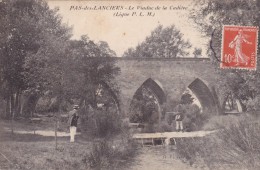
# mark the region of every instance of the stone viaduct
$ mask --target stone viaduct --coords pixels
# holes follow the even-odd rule
[[[219,106],[221,99],[218,94],[218,89],[214,88],[217,82],[218,76],[216,71],[208,58],[116,58],[116,64],[121,70],[121,74],[116,79],[120,87],[120,94],[119,98],[121,111],[125,114],[129,111],[130,105],[134,95],[141,86],[145,86],[151,90],[157,97],[160,105],[166,105],[168,112],[180,100],[184,91],[188,88],[193,92],[201,104],[202,108],[208,108],[215,111],[217,113],[220,111]]]

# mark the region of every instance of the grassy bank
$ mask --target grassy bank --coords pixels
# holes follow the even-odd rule
[[[217,128],[222,127],[217,133],[208,136],[204,138],[185,139],[181,139],[177,141],[177,152],[179,157],[183,160],[190,163],[192,165],[204,165],[211,169],[219,169],[256,170],[260,169],[260,133],[259,135],[260,128],[260,124],[257,118],[253,117],[249,115],[242,115],[244,116],[235,117],[232,120],[232,116],[224,117],[220,117],[220,119],[215,118],[209,123],[217,122]],[[221,125],[221,121],[222,122],[226,123]],[[206,127],[209,128],[209,125]]]
[[[127,137],[121,134],[110,139],[99,138],[95,138],[85,135],[76,136],[76,143],[69,143],[69,137],[58,137],[58,150],[55,149],[55,138],[52,136],[43,136],[35,134],[16,134],[18,133],[11,134],[11,132],[5,130],[10,128],[9,121],[5,121],[1,120],[0,143],[0,169],[11,169],[9,170],[20,169],[24,170],[31,169],[37,169],[56,170],[60,169],[64,170],[79,169],[77,170],[96,169],[125,169],[123,165],[133,157],[135,153],[135,149],[134,147]],[[18,121],[15,121],[15,132],[19,130],[26,131],[30,131],[36,128],[39,130],[54,130],[54,126],[53,121],[41,122],[38,127],[26,120],[22,120]]]
[[[36,135],[29,134],[29,135],[24,134],[20,135],[16,134],[15,135],[5,134],[1,134],[1,138],[0,149],[1,153],[5,155],[8,160],[1,158],[1,164],[0,169],[83,169],[87,169],[87,164],[84,164],[82,160],[91,148],[91,142],[78,142],[72,144],[68,142],[68,139],[59,139],[59,143],[58,150],[55,150],[55,143],[53,137],[44,137]]]

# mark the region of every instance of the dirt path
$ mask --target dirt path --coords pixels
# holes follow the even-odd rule
[[[15,130],[14,133],[17,134],[33,134],[49,137],[54,137],[55,135],[55,131],[47,130],[39,130],[31,131],[19,130]],[[57,132],[57,136],[62,137],[66,137],[71,135],[67,132],[63,132],[59,131]],[[7,128],[5,128],[3,129],[7,132],[11,132],[11,129]],[[75,134],[78,135],[80,135],[80,133]]]

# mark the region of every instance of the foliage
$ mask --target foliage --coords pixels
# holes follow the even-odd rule
[[[89,166],[90,167],[94,169],[117,169],[120,162],[129,159],[134,155],[136,150],[136,146],[131,141],[127,141],[127,143],[120,143],[116,145],[107,141],[108,140],[102,140],[92,146],[92,151],[86,157],[86,161]]]
[[[234,97],[245,103],[244,107],[249,100],[254,99],[255,96],[259,95],[259,66],[255,72],[250,72],[246,70],[229,70],[218,69],[220,64],[221,48],[221,34],[223,25],[234,25],[259,26],[259,10],[260,2],[255,0],[231,0],[227,1],[209,0],[198,0],[194,2],[196,7],[191,11],[191,15],[194,21],[197,25],[201,32],[207,37],[211,37],[208,48],[208,53],[212,60],[212,61],[220,75],[221,75],[216,86],[218,86],[223,97],[222,101],[224,104],[227,99],[227,95],[231,93]],[[258,50],[259,52],[259,45]],[[259,36],[258,39],[259,42]]]
[[[61,19],[57,13],[58,9],[50,10],[47,3],[41,0],[37,1],[33,0],[25,0],[21,1],[15,0],[7,1],[5,0],[0,3],[0,10],[1,14],[0,21],[2,23],[0,27],[1,36],[0,47],[1,79],[1,90],[0,94],[4,97],[7,102],[7,105],[11,105],[11,108],[9,116],[12,114],[17,114],[21,108],[20,104],[21,96],[24,92],[28,95],[39,95],[51,82],[55,82],[57,81],[52,81],[54,76],[59,76],[57,69],[53,66],[56,62],[58,68],[60,62],[56,59],[65,54],[66,43],[70,37],[70,28],[69,28],[61,23]]]
[[[169,118],[168,120],[167,118],[167,121],[163,121],[161,122],[159,128],[154,131],[159,132],[170,132],[174,131],[174,126],[171,126],[173,125],[168,123],[171,122],[173,121]],[[169,120],[169,122],[168,121]]]
[[[209,118],[211,114],[206,110],[205,109],[202,113],[201,110],[196,104],[187,104],[189,105],[185,105],[185,119],[183,121],[186,131],[192,131],[201,130],[203,126],[207,121]]]
[[[181,96],[181,100],[180,103],[183,104],[192,104],[194,99],[192,96],[192,95],[187,92],[185,93]]]
[[[186,131],[190,131],[201,130],[202,127],[207,120],[210,116],[211,115],[208,110],[204,109],[202,113],[201,107],[200,109],[199,106],[194,103],[194,99],[192,95],[188,92],[190,91],[186,91],[186,92],[182,95],[180,103],[182,104],[177,106],[185,113],[185,114],[183,122],[184,123],[184,127]]]
[[[209,119],[203,126],[202,129],[205,130],[215,130],[222,129],[230,125],[231,124],[236,123],[241,119],[240,116],[241,115],[223,115],[219,116],[214,116]]]
[[[200,48],[195,48],[193,53],[194,57],[194,58],[198,58],[202,56],[202,49]]]
[[[101,109],[93,110],[93,112],[90,117],[90,115],[83,114],[82,117],[82,128],[86,134],[91,135],[96,137],[100,137],[105,138],[103,137],[109,138],[114,136],[122,132],[123,130],[122,122],[121,117],[117,112],[118,111],[114,108],[107,109],[109,110]]]
[[[97,144],[94,144],[92,148],[92,151],[88,157],[88,164],[91,165],[89,166],[94,168],[101,169],[103,167],[107,168],[111,168],[111,164],[114,162],[111,162],[111,160],[112,156],[116,156],[115,155],[114,151],[115,152],[111,146],[104,140]]]
[[[115,60],[110,57],[113,57],[115,53],[110,49],[106,42],[102,42],[98,43],[99,45],[95,44],[92,40],[89,40],[87,36],[82,36],[81,40],[75,40],[70,42],[71,56],[74,56],[70,59],[74,66],[73,71],[75,71],[70,74],[76,82],[66,91],[72,93],[76,97],[81,99],[81,101],[85,101],[89,104],[95,109],[97,108],[98,99],[99,93],[96,92],[103,88],[103,91],[110,91],[110,95],[114,96],[114,100],[118,96],[119,88],[114,80],[117,75],[119,74],[120,70],[115,64]]]
[[[133,98],[130,108],[130,122],[141,123],[146,123],[153,124],[158,122],[158,104],[155,98],[157,98],[145,87],[141,87],[140,90],[139,88]]]
[[[103,136],[101,137],[117,134],[121,131],[122,124],[121,123],[120,115],[117,114],[117,112],[101,111],[97,111],[96,119],[95,119],[97,127],[97,132],[98,136]]]
[[[173,25],[165,28],[164,29],[162,25],[160,25],[152,31],[150,36],[146,37],[145,41],[143,42],[134,49],[131,48],[126,51],[123,55],[123,57],[137,58],[141,58],[145,57],[150,58],[170,58],[183,57],[188,55],[189,54],[187,51],[191,46],[189,42],[184,40],[183,39],[183,34]]]
[[[76,142],[72,144],[69,141],[69,137],[65,137],[59,136],[58,138],[59,142],[57,151],[54,148],[54,140],[52,136],[42,136],[42,135],[30,133],[34,130],[40,131],[53,132],[54,118],[49,116],[45,117],[41,117],[42,121],[36,124],[32,123],[27,119],[23,119],[15,121],[15,130],[20,131],[28,132],[28,134],[22,134],[14,133],[13,135],[5,131],[3,127],[10,129],[10,120],[0,120],[0,136],[1,134],[0,143],[0,147],[1,153],[5,155],[11,162],[1,160],[1,164],[0,165],[1,169],[59,169],[61,168],[65,170],[75,169],[80,170],[86,170],[91,169],[89,165],[88,158],[94,150],[94,145],[99,146],[101,145],[102,139],[100,140],[91,136],[82,134],[76,137]],[[111,139],[104,139],[108,146],[109,153],[113,153],[113,155],[108,155],[113,167],[114,166],[118,166],[113,169],[119,169],[126,168],[126,163],[131,163],[135,155],[137,146],[131,139],[128,133],[121,134]],[[59,128],[63,131],[67,128],[67,119],[59,124]],[[108,168],[102,167],[105,169],[110,169]],[[102,150],[105,152],[108,150]]]
[[[260,97],[258,94],[257,96],[251,99],[250,98],[246,104],[247,110],[247,111],[252,113],[257,114],[259,112],[260,108]]]
[[[181,139],[177,140],[177,152],[180,158],[184,159],[192,164],[198,161],[202,161],[211,169],[220,169],[224,168],[237,169],[250,169],[254,170],[260,168],[259,160],[260,162],[260,145],[258,141],[260,140],[260,136],[258,132],[260,129],[260,125],[258,121],[255,121],[255,117],[244,116],[238,121],[225,126],[224,128],[207,137],[194,139]]]
[[[1,24],[0,29],[0,64],[1,68],[0,73],[0,94],[6,102],[7,116],[11,117],[11,115],[16,116],[20,113],[33,114],[38,100],[42,96],[46,93],[49,93],[50,98],[57,98],[56,105],[59,107],[63,103],[67,102],[72,103],[75,98],[80,100],[80,105],[84,101],[91,104],[95,109],[98,102],[96,92],[100,85],[106,88],[113,93],[115,99],[119,89],[113,80],[120,70],[115,65],[115,61],[110,57],[116,57],[115,52],[111,50],[106,42],[100,42],[96,44],[83,35],[81,40],[70,40],[71,35],[70,33],[71,29],[66,25],[62,24],[62,19],[57,13],[59,9],[50,9],[47,3],[42,0],[21,0],[23,1],[14,0],[8,1],[4,0],[0,5],[0,11],[1,15],[0,20]],[[7,108],[11,105],[11,111]]]

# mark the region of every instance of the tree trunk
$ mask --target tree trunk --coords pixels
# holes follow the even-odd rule
[[[10,97],[10,108],[11,122],[11,131],[13,135],[14,131],[14,124],[13,126],[14,123],[13,121],[14,117],[14,112],[13,107],[14,103],[13,99],[14,97],[12,94]]]
[[[23,114],[24,100],[24,96],[25,95],[21,94],[20,99],[20,112],[19,110],[20,114],[20,115],[24,115]]]
[[[63,99],[60,95],[60,97],[58,97],[58,109],[59,107],[58,112],[57,114],[59,115],[55,115],[55,148],[57,151],[58,147],[58,141],[57,134],[59,126],[59,121],[61,116],[62,108],[61,110],[61,105],[63,101]]]
[[[17,106],[18,104],[17,109],[17,115],[21,116],[21,93],[19,93],[17,101]]]
[[[33,97],[31,103],[31,112],[33,117],[35,112],[36,106],[40,97],[38,96],[40,95],[33,95]]]
[[[16,117],[20,116],[19,115],[19,99],[20,97],[19,90],[16,94],[15,105],[15,109]]]
[[[19,103],[19,90],[15,93],[14,100],[14,117],[17,117],[18,115],[18,109],[19,105],[18,107]]]
[[[228,99],[230,94],[228,92],[228,94],[224,99],[224,100],[222,104],[222,109],[224,113],[225,111],[226,102],[228,102]]]
[[[2,98],[0,98],[1,102],[0,100],[2,108],[1,109],[0,117],[2,118],[6,118],[6,100],[5,100]]]
[[[10,113],[10,99],[9,96],[6,100],[6,104],[5,113],[5,118],[8,119],[9,119]]]

